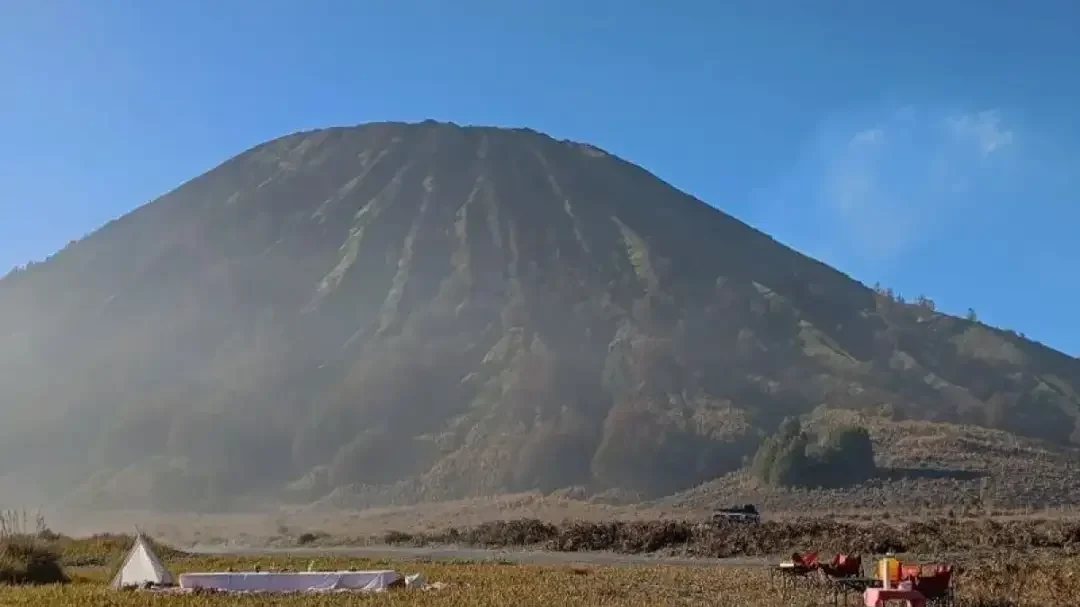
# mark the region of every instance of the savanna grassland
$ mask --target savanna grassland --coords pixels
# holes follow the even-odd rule
[[[423,572],[429,581],[446,584],[438,590],[392,590],[382,594],[264,595],[165,594],[146,591],[116,591],[107,587],[110,566],[70,567],[71,584],[0,588],[0,605],[114,606],[133,605],[342,605],[346,604],[435,606],[468,606],[629,605],[737,605],[749,607],[781,607],[832,604],[827,589],[810,587],[784,593],[772,580],[768,570],[760,567],[597,566],[548,566],[502,563],[413,562],[403,563],[334,557],[322,558],[265,558],[174,555],[164,560],[175,573],[199,570],[248,569],[258,565],[265,569],[306,569],[311,562],[319,569],[393,568],[400,572]],[[1073,574],[1080,560],[1043,557],[1025,563],[1020,556],[1004,556],[994,559],[983,559],[969,564],[956,580],[959,605],[1007,607],[1073,605],[1072,599],[1080,589],[1080,580]]]
[[[696,566],[665,564],[528,564],[497,560],[480,562],[416,560],[396,561],[323,554],[259,556],[193,554],[158,544],[154,547],[173,573],[222,570],[393,569],[401,574],[420,573],[437,589],[394,589],[382,594],[351,594],[235,595],[110,589],[108,583],[134,540],[130,536],[107,534],[78,539],[52,533],[39,518],[34,530],[21,523],[9,524],[0,540],[0,605],[329,605],[352,604],[389,605],[629,605],[731,605],[761,607],[833,604],[830,590],[822,584],[805,584],[794,590],[777,584],[768,567],[705,561]],[[1006,520],[934,521],[864,525],[817,519],[749,525],[682,526],[673,521],[600,524],[577,522],[556,527],[535,521],[509,521],[444,533],[449,537],[399,535],[395,541],[418,543],[454,540],[459,545],[496,546],[580,552],[584,562],[589,551],[663,554],[679,548],[686,556],[770,555],[770,560],[795,550],[820,549],[827,559],[833,550],[864,554],[868,573],[873,554],[889,550],[904,552],[903,561],[938,562],[945,560],[958,567],[954,583],[958,605],[973,607],[1011,607],[1071,605],[1080,589],[1079,523],[1067,520]],[[558,544],[574,537],[577,544]]]

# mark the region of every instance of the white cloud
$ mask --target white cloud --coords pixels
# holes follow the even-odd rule
[[[1018,208],[1027,193],[1044,186],[1051,173],[1045,160],[1033,163],[1033,158],[1060,155],[1040,140],[1037,132],[1021,132],[1007,114],[997,109],[955,112],[944,108],[911,105],[835,116],[823,122],[805,142],[803,151],[790,173],[758,192],[752,222],[787,243],[834,266],[879,273],[883,267],[921,249],[978,229],[975,224]]]
[[[880,144],[884,142],[884,131],[880,128],[873,128],[857,132],[851,139],[849,145],[854,146],[862,146],[867,145]]]
[[[956,138],[974,143],[984,157],[1011,144],[1013,140],[1013,131],[1002,128],[1001,123],[1001,116],[999,110],[987,110],[976,113],[950,117],[946,119],[946,125]]]
[[[844,240],[853,255],[881,260],[892,258],[941,231],[954,219],[977,204],[994,174],[985,159],[992,154],[998,155],[1013,142],[1014,132],[1006,127],[1000,111],[992,110],[968,114],[952,115],[907,107],[860,126],[849,124],[832,124],[821,132],[817,146],[819,174],[816,178],[818,190],[818,211],[835,240]]]
[[[853,153],[840,153],[829,160],[820,186],[824,204],[823,211],[840,230],[845,238],[865,253],[877,256],[889,255],[901,248],[909,238],[909,219],[903,194],[890,189],[878,167],[878,162],[855,147],[848,145]],[[851,144],[880,143],[884,136],[881,128],[866,132],[879,133],[872,139],[856,137],[851,140]]]

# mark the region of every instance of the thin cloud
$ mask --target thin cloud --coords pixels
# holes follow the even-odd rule
[[[758,192],[752,221],[783,241],[833,266],[876,272],[923,246],[932,246],[946,235],[970,228],[972,218],[983,218],[1016,205],[1019,193],[1046,179],[1046,161],[1032,162],[1036,156],[1050,154],[1045,144],[1037,145],[1035,133],[1021,133],[1007,113],[996,109],[955,112],[936,107],[909,105],[877,111],[838,115],[822,122],[806,141],[798,162],[789,173]]]
[[[1013,131],[1003,128],[1001,124],[1001,113],[997,110],[988,110],[972,114],[950,117],[946,119],[947,126],[957,139],[971,141],[985,158],[989,155],[1013,143]]]
[[[953,115],[903,108],[871,124],[859,126],[835,124],[821,133],[817,148],[821,156],[821,172],[818,178],[818,208],[834,236],[846,241],[853,254],[880,260],[890,259],[939,232],[960,214],[970,208],[993,175],[985,160],[992,154],[998,155],[1013,142],[1014,134],[999,111],[991,110],[968,114]]]
[[[879,144],[884,142],[884,131],[880,128],[872,128],[856,133],[851,139],[849,145],[854,147]]]

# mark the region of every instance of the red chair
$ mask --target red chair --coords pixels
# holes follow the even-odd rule
[[[899,577],[900,581],[907,580],[915,580],[921,576],[921,567],[919,564],[905,563],[901,563]]]
[[[819,552],[807,552],[805,553],[795,553],[792,557],[792,562],[798,567],[814,570],[820,568],[819,556]]]
[[[802,585],[808,585],[816,583],[814,574],[820,569],[820,565],[817,552],[793,553],[790,564],[782,564],[776,571],[779,576],[781,590],[786,595],[787,591]]]
[[[913,579],[913,588],[921,593],[931,602],[935,604],[952,604],[952,594],[951,581],[953,570],[952,566],[945,564],[938,564],[927,568],[932,572],[928,575],[921,575]]]
[[[856,577],[861,573],[862,565],[862,560],[860,555],[846,555],[842,553],[838,553],[829,564],[824,564],[821,566],[825,573],[834,578],[839,578]]]

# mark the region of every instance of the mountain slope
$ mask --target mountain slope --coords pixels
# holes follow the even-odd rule
[[[1080,362],[1019,337],[885,297],[677,190],[641,169],[588,145],[557,141],[533,131],[459,127],[430,122],[412,125],[385,123],[298,133],[257,146],[33,266],[0,280],[0,383],[12,421],[0,433],[5,460],[62,494],[78,484],[86,500],[191,507],[234,494],[281,493],[312,500],[335,490],[365,504],[580,485],[663,495],[734,470],[783,417],[827,405],[892,416],[979,424],[1064,444],[1072,438],[1080,405]]]

